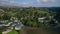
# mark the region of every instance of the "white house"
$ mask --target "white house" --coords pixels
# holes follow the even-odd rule
[[[0,23],[1,26],[9,26],[10,24],[8,20],[1,20]],[[2,23],[2,24],[1,25],[1,23]]]
[[[4,24],[4,26],[10,26],[10,24],[14,23],[12,22],[7,23],[9,24]]]
[[[23,26],[22,22],[18,22],[16,23],[12,23],[12,25],[8,28],[13,29],[15,28],[15,30],[20,30],[24,25]]]
[[[42,18],[38,18],[38,22],[39,22],[43,23],[45,18],[47,17],[40,17]]]
[[[23,27],[21,26],[24,26],[21,22],[19,24],[18,22],[15,26],[15,30],[19,30]]]

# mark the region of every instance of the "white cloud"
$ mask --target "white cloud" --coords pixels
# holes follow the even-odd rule
[[[37,2],[40,2],[40,0],[37,0]]]
[[[13,0],[8,1],[11,3],[15,3],[15,1]]]
[[[41,0],[44,2],[48,2],[48,0]]]
[[[24,2],[21,4],[28,4],[30,3]]]
[[[27,0],[26,1],[24,0],[22,3],[20,0],[20,2],[13,0],[0,0],[0,5],[11,5],[22,6],[46,6],[50,5],[48,6],[53,5],[57,3],[60,3],[59,1],[60,1],[60,0],[40,0],[36,0],[36,2],[34,2]]]
[[[14,0],[0,0],[1,3],[14,3]]]
[[[56,0],[41,0],[44,2],[54,2]]]
[[[1,1],[9,1],[7,0],[0,0]]]
[[[55,2],[55,0],[37,0],[37,2]]]

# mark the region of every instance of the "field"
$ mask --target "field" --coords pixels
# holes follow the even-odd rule
[[[59,33],[60,30],[54,29],[53,28],[48,30],[44,29],[46,28],[42,28],[30,27],[26,27],[28,26],[24,27],[21,31],[20,29],[19,34],[59,34],[60,32]],[[13,30],[10,32],[6,34],[18,34],[18,32],[14,30]],[[57,30],[57,31],[56,32],[56,30]]]
[[[48,32],[41,28],[36,28],[32,27],[34,28],[29,27],[25,27],[24,32],[25,30],[25,34],[48,34]]]
[[[47,33],[51,34],[50,33],[46,31],[46,30],[42,28],[38,28],[30,27],[24,27],[22,31],[20,31],[20,34],[49,34]],[[18,34],[18,32],[14,30],[12,30],[12,31],[7,34]]]

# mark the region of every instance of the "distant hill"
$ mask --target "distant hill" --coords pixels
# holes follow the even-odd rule
[[[8,8],[12,8],[12,11],[18,9],[30,9],[28,8],[38,9],[47,10],[55,12],[60,12],[60,7],[24,7],[12,6],[0,6],[0,9],[7,10],[10,11],[9,10],[11,9],[8,10]]]
[[[50,7],[48,8],[47,9],[57,12],[60,12],[60,7]]]

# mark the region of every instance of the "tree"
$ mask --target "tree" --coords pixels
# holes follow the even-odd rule
[[[12,17],[10,16],[6,13],[4,13],[4,15],[2,17],[3,20],[8,20]]]

